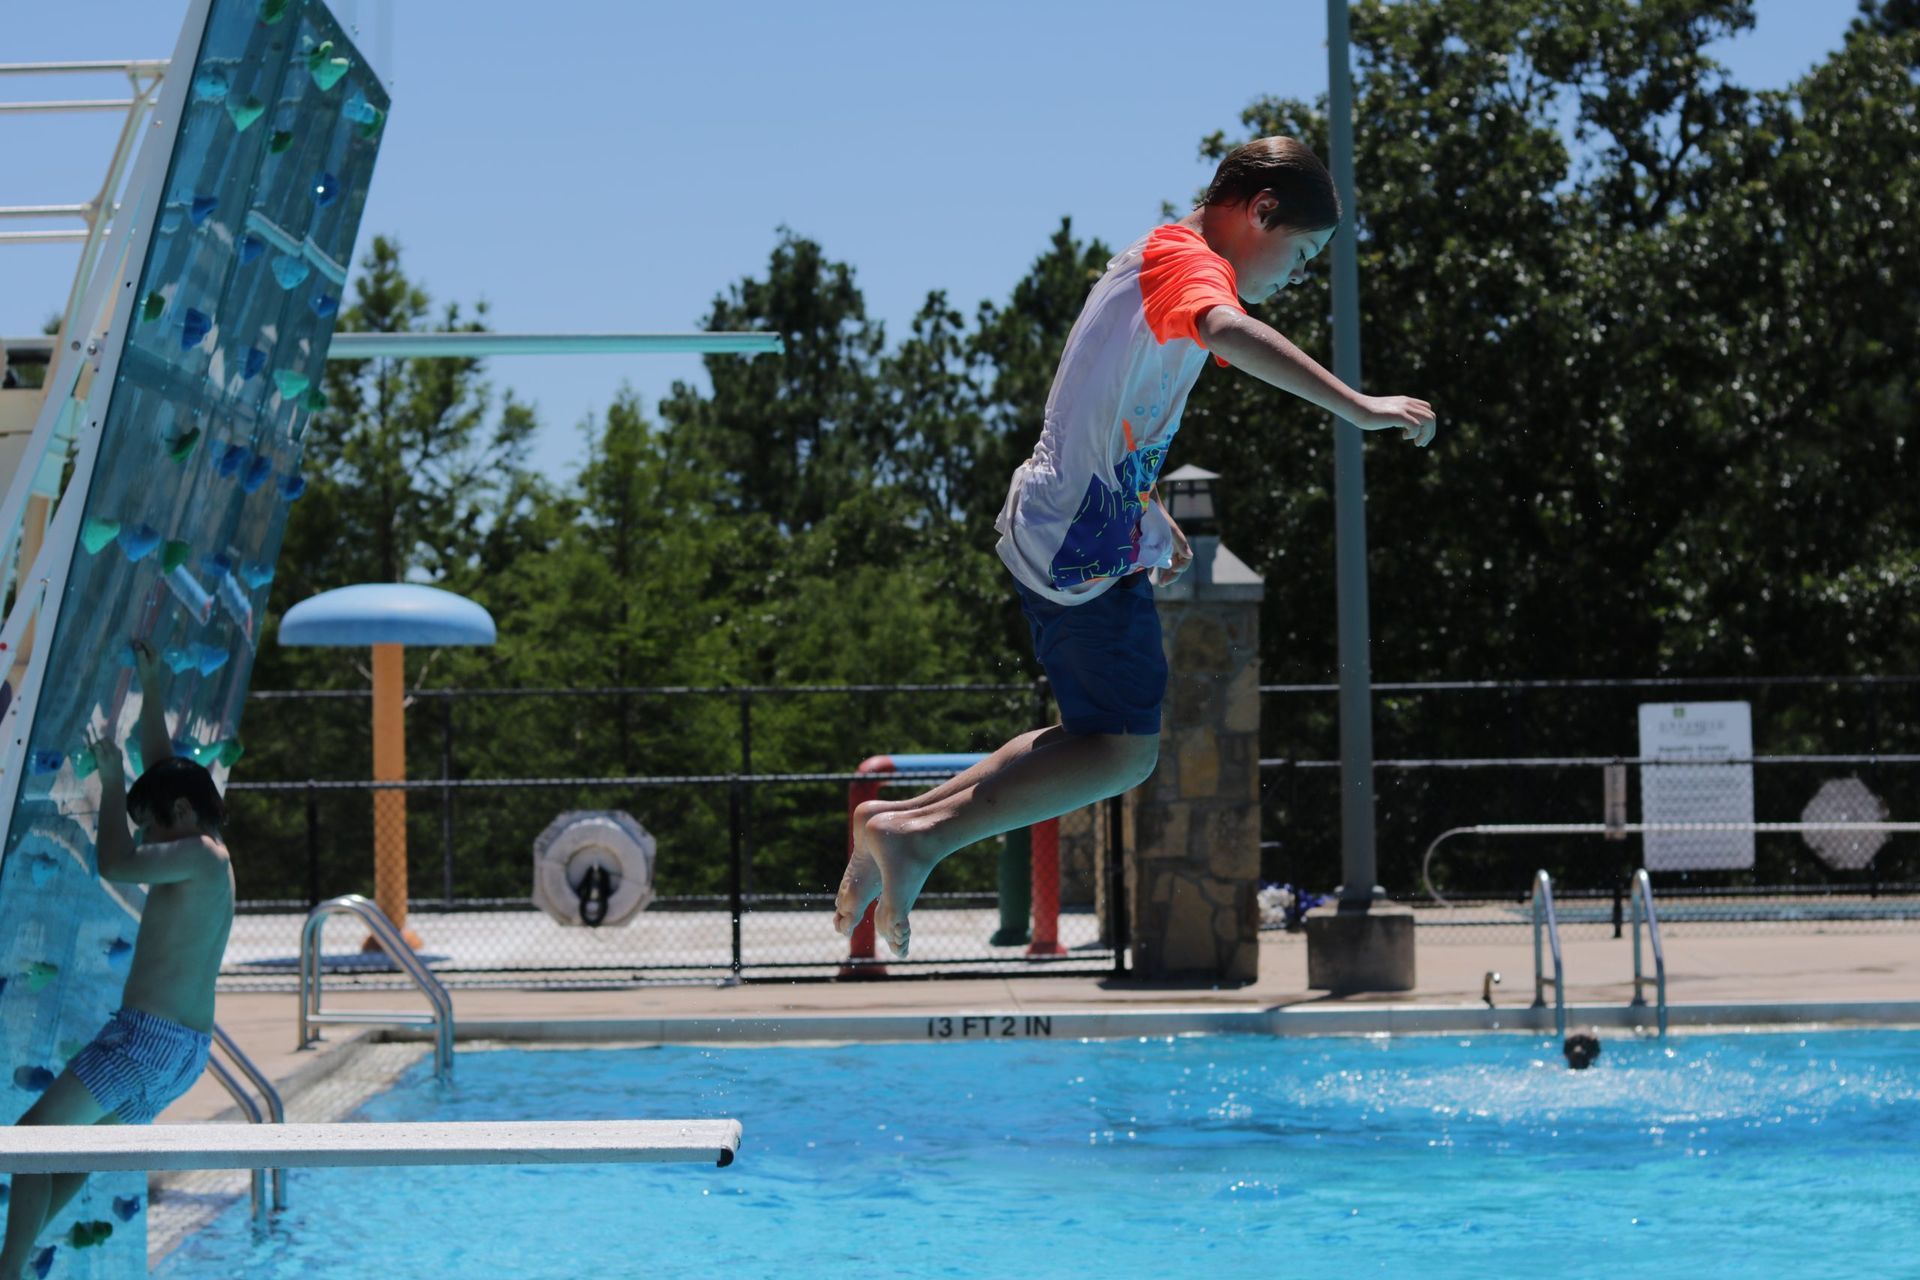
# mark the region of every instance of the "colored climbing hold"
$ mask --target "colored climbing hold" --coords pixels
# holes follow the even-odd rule
[[[132,943],[123,938],[115,937],[104,948],[108,967],[115,972],[125,972],[129,966],[134,947]]]
[[[243,492],[250,494],[258,490],[272,474],[271,460],[264,455],[256,454],[245,469],[240,481]]]
[[[311,308],[317,316],[324,318],[335,314],[338,306],[338,297],[323,292],[314,295],[310,301]]]
[[[161,535],[145,523],[131,526],[124,526],[118,531],[117,539],[128,559],[133,562],[138,562],[157,549],[161,541]]]
[[[199,101],[220,101],[225,99],[231,87],[225,72],[218,68],[205,68],[196,74],[191,82],[195,99]]]
[[[229,444],[216,461],[216,471],[222,478],[229,478],[236,474],[251,452],[245,446],[236,444]]]
[[[36,887],[43,887],[53,879],[59,868],[59,862],[51,855],[38,850],[29,855],[27,862],[30,879]]]
[[[150,321],[156,320],[163,314],[166,304],[166,300],[163,294],[156,290],[149,293],[143,301],[141,311],[143,320]]]
[[[76,1248],[86,1248],[98,1245],[106,1241],[112,1234],[114,1229],[111,1223],[105,1221],[77,1222],[70,1227],[69,1241]]]
[[[306,407],[311,412],[321,412],[327,407],[328,401],[325,393],[318,388],[310,390],[306,399]]]
[[[332,55],[333,45],[331,41],[324,41],[308,57],[308,68],[315,83],[323,92],[328,91],[344,76],[351,66],[350,59]]]
[[[216,594],[221,606],[233,620],[250,644],[254,635],[254,619],[252,603],[238,579],[228,574],[222,574],[218,580]]]
[[[84,780],[97,772],[98,764],[93,747],[84,747],[72,754],[72,761],[76,778]]]
[[[129,1222],[139,1214],[142,1204],[140,1197],[115,1196],[112,1202],[112,1209],[115,1215],[125,1222]]]
[[[194,427],[168,441],[168,455],[174,462],[183,462],[190,456],[200,437],[201,431],[199,427]]]
[[[47,1246],[34,1254],[30,1264],[37,1280],[47,1280],[56,1254],[56,1248],[52,1246]]]
[[[236,246],[238,253],[240,265],[247,265],[259,257],[266,247],[265,241],[250,232],[241,236]]]
[[[250,95],[240,102],[229,102],[227,106],[228,113],[237,131],[244,132],[265,113],[265,105],[257,98]]]
[[[43,1092],[54,1082],[54,1074],[42,1066],[23,1066],[16,1069],[12,1076],[16,1087],[34,1092]]]
[[[288,130],[272,130],[268,138],[268,150],[270,154],[280,154],[285,152],[291,145],[293,138],[292,132]]]
[[[302,257],[282,254],[274,256],[271,266],[275,279],[283,289],[291,290],[305,280],[310,273],[310,266]]]
[[[45,775],[57,773],[65,763],[67,757],[61,752],[37,749],[29,753],[29,773],[36,775]]]
[[[275,573],[273,564],[261,562],[250,562],[242,565],[239,571],[239,575],[249,588],[256,590],[273,582]],[[283,493],[288,482],[298,477],[290,475],[282,484]]]
[[[376,110],[367,99],[363,91],[357,85],[348,96],[342,108],[342,114],[346,119],[355,123],[365,123],[372,119]]]
[[[324,208],[332,204],[338,195],[338,179],[329,173],[323,172],[315,177],[312,189],[312,196],[317,207]]]
[[[298,500],[304,493],[308,485],[303,474],[296,472],[283,478],[279,487],[282,497],[288,501]]]
[[[163,573],[169,573],[185,564],[191,558],[192,550],[190,544],[182,540],[175,539],[166,541],[161,553],[160,562]]]
[[[372,118],[361,123],[357,126],[356,131],[363,139],[371,140],[377,137],[386,117],[386,113],[378,108],[373,108]]]
[[[59,967],[51,962],[41,961],[34,961],[29,963],[23,974],[30,992],[39,993],[59,975]]]
[[[232,573],[234,566],[232,558],[224,552],[218,552],[206,558],[202,567],[208,572],[218,577],[223,577]]]
[[[197,666],[202,675],[211,675],[227,663],[229,656],[225,649],[215,645],[202,643],[197,646]]]
[[[204,625],[210,619],[214,603],[213,598],[184,567],[177,567],[163,575],[162,580],[170,592],[191,617],[197,622]]]
[[[216,758],[222,766],[230,768],[244,755],[244,745],[236,738],[228,738],[220,742],[217,747]]]
[[[116,537],[120,529],[119,522],[97,517],[88,517],[83,522],[80,538],[83,546],[89,554],[97,554]]]
[[[250,347],[245,354],[243,368],[243,379],[250,379],[258,374],[265,366],[268,354],[256,347]]]
[[[310,385],[310,378],[303,373],[288,369],[281,369],[274,372],[273,377],[282,399],[290,401],[304,393]]]
[[[286,13],[288,0],[261,0],[258,8],[259,20],[263,25],[273,25],[279,23],[284,17]]]
[[[198,663],[195,656],[187,648],[167,648],[163,654],[163,660],[173,674],[180,674],[195,667]]]
[[[190,350],[200,345],[212,328],[212,318],[194,308],[187,308],[182,321],[181,346],[183,350]]]
[[[202,226],[218,206],[218,197],[210,195],[198,195],[193,198],[189,210],[189,216],[195,226]]]

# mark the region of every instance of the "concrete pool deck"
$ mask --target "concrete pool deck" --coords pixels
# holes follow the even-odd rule
[[[455,989],[452,994],[461,1035],[582,1039],[631,1034],[653,1039],[649,1024],[672,1019],[698,1039],[697,1027],[723,1021],[780,1025],[791,1036],[795,1021],[820,1019],[819,1038],[845,1038],[845,1019],[875,1019],[899,1039],[904,1021],[956,1015],[1116,1014],[1221,1015],[1220,1024],[1255,1026],[1248,1019],[1279,1009],[1293,1022],[1332,1031],[1391,1025],[1417,1029],[1421,1010],[1433,1014],[1432,1029],[1448,1024],[1443,1010],[1478,1025],[1522,1022],[1533,997],[1531,936],[1517,931],[1492,941],[1434,940],[1419,945],[1415,991],[1334,998],[1306,988],[1306,945],[1301,934],[1263,933],[1260,980],[1237,988],[1148,984],[1097,976],[994,977],[835,983],[756,982],[730,987],[692,985],[597,989]],[[1668,998],[1672,1006],[1897,1005],[1920,1001],[1920,932],[1767,932],[1729,936],[1667,934]],[[327,1043],[306,1051],[295,1048],[297,999],[293,993],[234,991],[219,995],[219,1022],[284,1093],[295,1094],[323,1080],[346,1056],[339,1050],[360,1038],[353,1028],[330,1028]],[[1592,1021],[1624,1010],[1632,996],[1632,953],[1629,939],[1564,939],[1569,1005],[1571,1019]],[[231,1100],[207,1077],[161,1116],[161,1123],[201,1122],[231,1111]],[[411,992],[329,988],[327,1008],[411,1008],[425,1003]],[[1911,1008],[1861,1012],[1875,1021],[1920,1021],[1920,1003]],[[1491,969],[1502,974],[1491,1017],[1480,1003],[1483,977]],[[954,1038],[979,1034],[977,1022],[955,1028]],[[1347,1009],[1356,1017],[1322,1018]],[[1160,1029],[1143,1021],[1143,1034]]]

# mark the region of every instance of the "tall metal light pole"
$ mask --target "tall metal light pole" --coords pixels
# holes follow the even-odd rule
[[[1335,418],[1336,563],[1341,760],[1342,902],[1365,903],[1375,895],[1376,865],[1369,645],[1369,620],[1363,453],[1359,428]],[[1361,378],[1357,289],[1357,211],[1354,195],[1352,88],[1349,54],[1349,0],[1328,0],[1330,166],[1345,216],[1333,240],[1332,287],[1334,373],[1349,386],[1359,387]]]

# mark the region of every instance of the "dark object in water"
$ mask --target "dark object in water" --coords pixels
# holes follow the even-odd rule
[[[1568,1036],[1563,1045],[1563,1052],[1567,1059],[1569,1067],[1574,1070],[1584,1070],[1601,1055],[1601,1043],[1596,1035],[1586,1032],[1577,1032]]]

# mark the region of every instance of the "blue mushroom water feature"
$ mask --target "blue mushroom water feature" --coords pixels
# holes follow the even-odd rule
[[[404,654],[406,645],[492,645],[496,639],[495,623],[485,607],[456,594],[421,584],[359,584],[318,594],[291,607],[282,619],[279,636],[282,645],[371,647],[373,663],[373,780],[379,784],[405,781]],[[414,947],[421,941],[407,926],[406,792],[397,786],[377,789],[374,798],[375,900]]]

